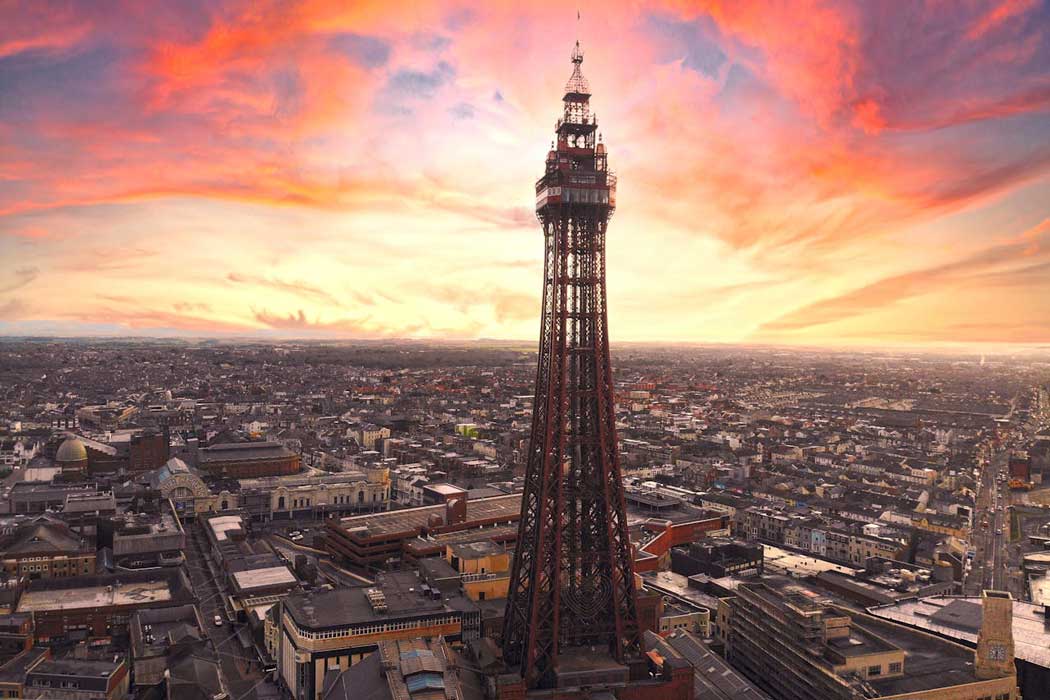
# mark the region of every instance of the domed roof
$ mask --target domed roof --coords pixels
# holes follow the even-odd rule
[[[65,463],[83,461],[88,459],[86,448],[81,441],[74,437],[70,437],[63,441],[56,452],[55,461]]]

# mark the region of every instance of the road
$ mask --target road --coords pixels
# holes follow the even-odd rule
[[[187,527],[186,568],[198,600],[198,606],[205,623],[205,630],[218,654],[221,672],[232,700],[246,700],[260,698],[279,697],[279,692],[264,676],[253,650],[245,650],[238,639],[235,625],[229,621],[224,603],[225,598],[221,576],[215,575],[209,566],[202,543],[194,526]],[[221,627],[211,624],[217,614],[224,622]]]
[[[1019,572],[1016,571],[1016,548],[1010,544],[1010,504],[1011,494],[1007,480],[999,481],[999,475],[1006,470],[1010,451],[1004,449],[995,453],[983,468],[976,503],[973,543],[976,550],[971,569],[964,584],[964,594],[978,596],[982,589],[1009,590],[1016,598],[1020,598],[1021,590]]]

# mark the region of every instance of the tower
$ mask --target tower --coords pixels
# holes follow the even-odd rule
[[[536,185],[537,216],[542,225],[545,247],[541,326],[532,423],[516,552],[512,570],[502,641],[505,663],[520,672],[527,690],[581,685],[597,671],[601,677],[637,678],[642,662],[634,583],[632,549],[628,534],[616,437],[612,371],[609,354],[605,242],[607,225],[615,207],[616,178],[607,168],[607,155],[589,106],[590,88],[581,71],[583,56],[578,41],[572,54],[573,72],[565,88],[562,118],[556,122],[556,143],[547,155],[545,172]]]
[[[983,590],[982,595],[982,622],[978,637],[975,655],[975,674],[978,679],[984,680],[1004,677],[1015,674],[1014,655],[1014,646],[1012,630],[1013,620],[1013,601],[1009,592],[989,590]]]

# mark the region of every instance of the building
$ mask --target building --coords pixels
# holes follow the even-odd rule
[[[193,518],[198,513],[213,510],[214,498],[204,480],[181,459],[173,456],[165,464],[141,477],[141,482],[172,502],[177,513],[183,518]]]
[[[126,660],[122,658],[106,661],[67,658],[55,660],[51,659],[39,663],[27,673],[24,697],[28,699],[63,700],[123,700],[127,695],[129,687],[129,672]]]
[[[1008,462],[1009,478],[1024,482],[1028,482],[1032,481],[1031,474],[1031,466],[1032,460],[1028,454],[1015,452],[1010,455]]]
[[[481,540],[447,545],[445,559],[460,577],[460,588],[465,596],[474,601],[482,601],[506,598],[509,582],[511,559],[510,553],[505,547],[488,540]]]
[[[278,442],[218,443],[198,450],[198,467],[204,474],[215,477],[242,479],[271,476],[293,475],[300,471],[300,457]]]
[[[659,617],[658,628],[659,635],[666,635],[678,631],[683,631],[696,634],[702,638],[707,638],[711,637],[710,626],[710,610],[706,608],[693,608],[665,600],[662,604],[662,610]]]
[[[205,624],[196,605],[185,605],[167,608],[135,611],[130,621],[130,647],[135,688],[142,689],[167,684],[169,698],[190,697],[215,698],[226,692],[219,669],[216,653],[205,633]],[[194,687],[196,694],[191,695],[179,686],[187,683]]]
[[[97,440],[84,435],[70,435],[66,442],[74,441],[83,447],[86,455],[85,472],[92,475],[117,473],[126,469],[127,463],[127,441],[121,442],[118,437],[116,446],[107,441]],[[59,458],[63,448],[60,446],[56,458],[56,464],[65,468],[63,462]],[[69,454],[79,456],[80,450],[75,448],[77,452]],[[121,447],[125,448],[122,455]]]
[[[377,651],[361,662],[343,671],[331,671],[326,680],[322,696],[323,700],[356,700],[363,697],[372,700],[399,700],[424,697],[428,700],[483,700],[484,692],[478,678],[474,673],[462,671],[464,664],[456,659],[454,652],[444,640],[439,638],[379,642]]]
[[[443,504],[338,519],[330,518],[325,522],[325,548],[338,560],[362,569],[383,568],[401,563],[409,543],[424,535],[430,536],[467,531],[477,531],[512,542],[516,535],[516,526],[503,531],[495,526],[514,526],[520,517],[521,499],[520,493],[474,500],[468,499],[455,499]],[[437,548],[432,554],[441,555],[444,548]]]
[[[239,480],[238,503],[256,519],[292,519],[298,517],[321,517],[357,512],[386,511],[390,498],[390,481],[388,468],[368,467],[362,470],[351,470],[335,473],[318,472],[288,476],[273,476]],[[254,508],[248,503],[258,503],[259,508]],[[260,494],[263,498],[250,498]]]
[[[191,602],[193,594],[189,581],[181,568],[176,568],[59,579],[43,579],[30,582],[18,601],[16,612],[34,614],[36,640],[43,641],[59,638],[67,640],[107,637],[126,633],[131,613],[141,609],[177,606]]]
[[[721,538],[702,539],[687,546],[674,547],[671,551],[671,570],[682,575],[689,576],[704,574],[713,578],[720,578],[731,575],[744,576],[763,573],[764,555],[764,547],[759,544]]]
[[[970,648],[976,648],[982,627],[985,599],[980,597],[938,596],[904,599],[885,605],[869,608],[868,612],[873,616],[900,624],[963,644]],[[1046,607],[1028,602],[1012,600],[1012,637],[1018,682],[1023,698],[1040,697],[1050,685],[1050,629],[1047,625]]]
[[[58,509],[63,507],[69,495],[84,494],[97,494],[97,486],[92,483],[39,483],[20,481],[11,486],[8,496],[10,513],[19,514],[43,513],[49,509]]]
[[[166,428],[162,431],[150,430],[136,431],[130,438],[128,446],[128,462],[127,471],[132,474],[137,474],[159,468],[164,465],[170,457],[170,439]]]
[[[66,523],[51,515],[41,515],[18,527],[12,532],[0,538],[0,555],[3,569],[8,575],[27,578],[31,580],[43,578],[62,578],[94,574],[96,566],[96,553],[95,542],[73,531]]]
[[[684,631],[675,631],[663,637],[647,631],[645,637],[651,655],[655,653],[661,657],[678,657],[688,662],[693,669],[695,696],[696,700],[771,700],[768,696],[731,668],[724,659],[711,651],[697,635]]]
[[[0,663],[4,663],[21,653],[31,648],[33,644],[34,629],[33,618],[31,614],[7,614],[0,616]]]
[[[219,571],[225,576],[230,606],[243,619],[249,619],[252,614],[260,624],[269,607],[299,586],[299,581],[284,561],[263,543],[248,541],[247,534],[251,523],[242,512],[208,514],[198,519],[198,525],[203,531],[209,546],[209,555]]]
[[[727,660],[771,696],[785,700],[852,700],[856,698],[893,698],[897,700],[981,700],[989,697],[1007,700],[1018,698],[1013,670],[1000,676],[975,672],[974,653],[962,646],[836,606],[801,587],[790,584],[777,589],[764,583],[741,583],[719,609],[720,627],[725,627]]]
[[[27,674],[41,663],[51,658],[51,648],[43,646],[32,646],[4,663],[0,668],[0,697],[9,698],[25,698],[25,684]]]
[[[161,503],[160,512],[150,514],[142,513],[126,513],[116,517],[101,527],[100,542],[104,539],[112,549],[114,565],[118,568],[132,570],[160,566],[177,566],[183,562],[186,536],[180,521],[172,509],[169,501]]]
[[[333,670],[346,670],[376,650],[379,643],[425,637],[443,637],[451,641],[461,639],[466,614],[468,625],[478,626],[480,619],[475,606],[461,596],[445,602],[440,594],[422,585],[414,572],[395,572],[378,576],[373,588],[346,588],[288,596],[273,608],[267,617],[267,625],[274,629],[266,637],[277,644],[270,654],[278,661],[278,671],[282,683],[296,700],[315,700],[321,697],[326,673]]]
[[[61,470],[63,477],[68,478],[81,478],[88,473],[88,452],[83,442],[74,437],[67,437],[59,446],[55,454],[54,462]]]

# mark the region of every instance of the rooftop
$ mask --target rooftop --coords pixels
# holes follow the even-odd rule
[[[696,636],[683,630],[678,630],[664,639],[650,632],[646,632],[646,646],[657,651],[662,655],[675,654],[689,662],[694,670],[694,700],[769,700],[769,697],[754,686],[744,677],[732,669],[724,659],[714,653]]]
[[[459,543],[454,543],[449,545],[453,555],[461,559],[474,559],[503,554],[508,550],[504,547],[489,540],[476,541]]]
[[[238,587],[243,591],[250,591],[254,589],[284,585],[293,586],[297,583],[297,579],[287,567],[283,566],[278,566],[234,572],[232,576]]]
[[[931,596],[923,598],[909,598],[893,604],[869,608],[869,613],[878,618],[907,625],[975,646],[982,618],[981,598],[977,597],[949,596]],[[1050,628],[1043,606],[1015,600],[1013,604],[1013,632],[1016,658],[1050,669]]]
[[[854,628],[884,640],[905,652],[904,675],[896,677],[877,679],[868,678],[867,682],[882,696],[892,696],[960,685],[977,681],[973,666],[973,651],[948,641],[936,639],[909,629],[867,615],[851,614],[854,622]]]
[[[230,461],[238,461],[287,457],[294,455],[283,444],[276,442],[248,442],[244,443],[229,443],[217,444],[198,450],[198,463],[202,465]]]
[[[342,518],[340,524],[345,529],[366,528],[369,535],[374,536],[401,533],[415,533],[427,526],[432,516],[440,516],[443,523],[447,510],[446,504],[413,508]],[[520,516],[521,494],[512,494],[467,502],[466,522],[486,520],[515,520]]]
[[[422,589],[423,582],[412,572],[392,572],[378,575],[375,588],[381,590],[385,599],[386,612],[376,612],[368,596],[369,588],[345,588],[290,596],[283,601],[285,609],[300,627],[309,630],[336,628],[382,620],[417,617],[450,610],[443,601],[424,597]]]
[[[360,471],[353,470],[334,473],[321,473],[260,477],[237,480],[242,490],[260,490],[281,487],[291,488],[313,486],[324,484],[339,484],[360,482],[366,480],[366,475]]]
[[[245,526],[240,515],[235,514],[233,515],[221,516],[209,518],[207,522],[213,533],[217,541],[224,541],[228,539],[228,532],[241,529]]]
[[[48,612],[56,610],[70,610],[130,605],[141,605],[164,602],[172,600],[172,592],[167,581],[160,580],[119,585],[106,585],[50,590],[27,591],[22,595],[17,608],[17,612]]]

